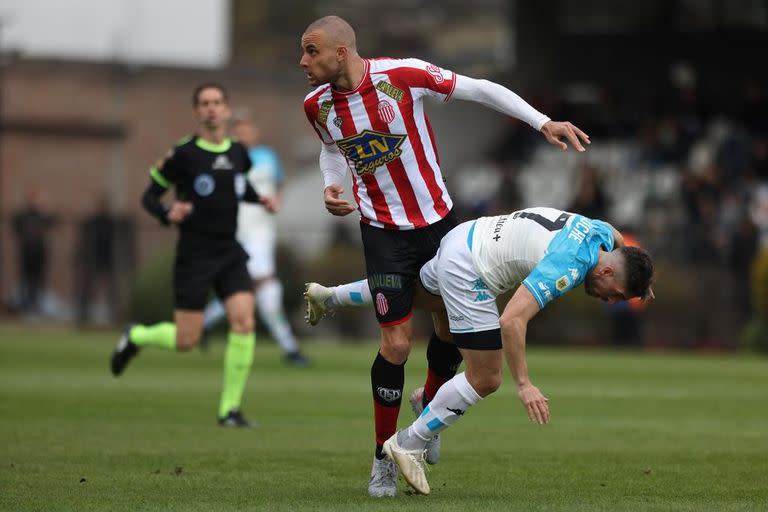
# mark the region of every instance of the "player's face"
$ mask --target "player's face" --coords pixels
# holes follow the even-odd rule
[[[310,86],[315,87],[327,83],[334,83],[340,75],[341,69],[336,46],[329,44],[328,39],[322,31],[314,31],[303,34],[301,43],[302,47],[302,56],[300,60],[300,65],[306,74]]]
[[[584,284],[585,292],[589,295],[599,299],[606,303],[613,304],[629,299],[623,283],[619,282],[615,273],[611,272],[606,273],[596,272],[592,272],[586,278]]]
[[[230,115],[230,110],[223,93],[219,88],[205,88],[198,95],[195,109],[196,115],[200,123],[210,130],[214,130],[220,128],[228,119]]]

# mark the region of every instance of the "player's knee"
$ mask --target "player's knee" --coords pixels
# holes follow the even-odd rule
[[[485,397],[495,392],[501,386],[502,376],[501,372],[486,371],[478,375],[467,376],[468,380],[479,396]]]
[[[178,351],[187,351],[193,349],[199,342],[201,334],[198,332],[181,332],[181,331],[177,333],[176,342],[176,347]]]
[[[241,334],[245,334],[249,333],[253,331],[255,326],[253,316],[250,314],[246,315],[237,315],[233,316],[230,320],[231,330],[237,333]]]

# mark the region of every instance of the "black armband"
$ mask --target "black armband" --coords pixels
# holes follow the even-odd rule
[[[168,190],[159,184],[153,180],[152,180],[142,196],[142,205],[145,209],[149,213],[160,221],[162,224],[166,225],[170,224],[167,218],[168,209],[160,200],[161,196]]]

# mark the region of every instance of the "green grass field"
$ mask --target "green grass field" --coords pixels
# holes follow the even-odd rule
[[[529,423],[508,378],[499,392],[480,404],[444,435],[442,462],[427,473],[434,493],[428,497],[407,495],[402,481],[398,498],[370,499],[366,491],[372,453],[372,438],[369,372],[375,345],[305,344],[317,367],[306,370],[283,367],[274,344],[259,344],[243,410],[260,424],[257,429],[234,431],[215,426],[221,368],[222,343],[205,355],[196,352],[182,355],[145,350],[120,379],[110,377],[106,363],[117,334],[0,326],[0,510],[206,510],[370,510],[467,511],[476,510],[573,511],[705,511],[768,510],[768,360],[738,356],[654,355],[602,351],[530,350],[529,363],[534,381],[550,398],[553,423],[542,428]],[[416,345],[407,369],[406,392],[423,382],[424,346]],[[401,426],[412,418],[407,406],[401,413]]]

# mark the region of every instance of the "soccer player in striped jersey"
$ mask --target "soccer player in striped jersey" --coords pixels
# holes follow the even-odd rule
[[[551,143],[567,150],[565,139],[580,152],[589,141],[586,134],[568,122],[553,122],[505,87],[488,81],[469,78],[417,59],[365,59],[357,53],[354,29],[338,16],[326,16],[311,23],[302,36],[301,65],[311,86],[317,88],[306,97],[303,105],[309,122],[321,140],[320,167],[323,176],[325,207],[333,215],[343,216],[359,210],[369,289],[381,329],[381,346],[371,368],[376,446],[368,493],[374,496],[395,496],[397,471],[382,453],[383,442],[395,432],[404,383],[404,365],[410,351],[412,336],[412,310],[419,268],[436,254],[441,238],[457,224],[449,195],[441,173],[437,148],[422,104],[425,96],[448,102],[452,98],[474,101],[527,122]],[[443,383],[452,378],[461,362],[461,355],[452,343],[445,314],[433,314],[435,328],[426,351],[429,368],[422,399],[425,406]],[[352,191],[357,207],[342,198],[344,178],[349,169],[353,175]],[[431,453],[437,454],[435,439]]]

